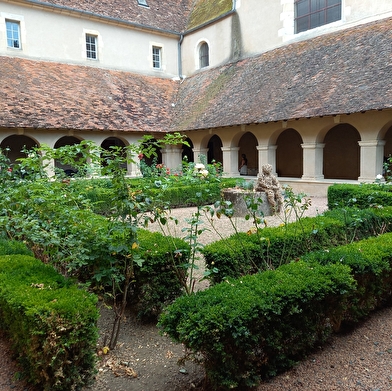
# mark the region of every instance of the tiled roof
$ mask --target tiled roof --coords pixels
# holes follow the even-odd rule
[[[291,119],[358,112],[377,109],[392,108],[392,18],[380,21],[307,40],[282,47],[264,54],[208,70],[202,70],[182,83],[173,118],[172,130],[206,129],[241,124],[259,123]]]
[[[176,32],[181,32],[185,29],[190,11],[192,6],[193,0],[146,0],[149,7],[139,6],[137,0],[34,0],[34,3],[44,3],[79,10],[94,14],[117,19],[145,26]]]
[[[222,15],[227,13],[232,10],[233,6],[233,0],[195,0],[189,17],[189,21],[187,29],[192,29],[203,24],[208,22]]]
[[[137,75],[119,71],[111,71],[97,68],[28,60],[2,56],[0,60],[0,83],[1,87],[0,102],[0,127],[21,127],[69,129],[83,130],[140,131],[163,132],[169,129],[172,107],[177,91],[178,83],[171,80]]]
[[[392,108],[392,18],[285,46],[267,53],[212,69],[200,71],[180,84],[172,80],[89,67],[37,61],[0,56],[0,127],[21,127],[71,129],[161,132],[208,128],[350,113],[372,110]]]

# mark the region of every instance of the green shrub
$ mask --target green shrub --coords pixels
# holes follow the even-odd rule
[[[27,248],[26,244],[23,243],[19,241],[14,240],[0,239],[0,256],[3,255],[10,255],[15,254],[28,255],[32,256],[33,254],[31,250]]]
[[[176,341],[182,343],[196,355],[202,354],[208,380],[214,389],[228,390],[234,388],[242,390],[255,386],[264,378],[271,376],[290,367],[317,344],[325,341],[332,331],[331,319],[339,318],[346,307],[346,297],[354,289],[355,285],[348,266],[336,264],[320,265],[309,265],[301,261],[282,266],[276,270],[250,276],[246,276],[236,280],[229,279],[225,282],[190,296],[181,297],[165,310],[159,321],[159,325],[163,331]]]
[[[206,245],[203,250],[207,269],[214,271],[211,275],[211,282],[217,283],[228,277],[236,278],[242,275],[255,273],[259,271],[277,267],[282,264],[287,263],[300,257],[308,252],[344,244],[389,231],[392,225],[392,207],[386,208],[361,210],[352,208],[329,211],[320,216],[304,218],[299,221],[278,227],[265,228],[259,231],[259,235],[242,233],[235,234],[228,238]]]
[[[141,267],[135,266],[135,277],[134,290],[137,300],[138,316],[142,318],[155,318],[161,313],[163,308],[170,303],[183,294],[183,286],[181,282],[187,275],[187,269],[183,266],[187,264],[187,257],[190,251],[189,245],[181,239],[166,237],[159,233],[154,233],[144,230],[139,230],[139,239],[141,246],[141,255],[144,261]]]
[[[354,323],[367,316],[376,308],[382,306],[391,301],[392,269],[392,233],[386,233],[386,234],[366,239],[343,246],[306,254],[302,259],[309,263],[315,263],[324,265],[333,263],[346,265],[350,267],[353,275],[357,283],[357,289],[352,294],[349,299],[349,305],[343,319],[345,323]]]
[[[113,200],[114,190],[110,181],[105,179],[97,179],[83,180],[80,179],[69,182],[72,189],[82,195],[90,201],[92,210],[96,213],[109,216],[113,205]],[[176,177],[176,179],[165,179],[169,185],[165,192],[165,201],[173,208],[180,207],[195,206],[199,200],[195,201],[195,187],[191,185],[184,179],[180,177]],[[205,204],[213,204],[216,200],[220,199],[220,192],[222,188],[235,187],[238,180],[234,178],[221,178],[219,183],[215,183],[203,184],[203,192],[209,195],[203,200]],[[161,190],[155,186],[155,181],[162,179],[159,177],[154,178],[138,178],[126,179],[130,187],[136,191],[141,190],[144,197],[155,197],[160,194]]]
[[[392,185],[383,183],[381,184],[374,183],[372,184],[362,184],[358,185],[350,184],[335,184],[329,187],[327,195],[328,199],[328,205],[329,209],[339,208],[354,207],[365,209],[370,207],[379,205],[388,206],[392,206]]]
[[[95,373],[96,356],[95,352],[98,333],[96,323],[98,315],[96,304],[96,297],[82,290],[59,274],[51,267],[32,257],[24,255],[0,256],[0,315],[1,325],[8,333],[13,343],[13,348],[20,361],[27,381],[38,386],[43,390],[73,390],[89,384],[92,380]]]

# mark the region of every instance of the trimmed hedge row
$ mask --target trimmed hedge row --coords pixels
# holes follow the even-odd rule
[[[350,184],[335,184],[329,187],[327,195],[328,199],[328,208],[331,209],[349,207],[356,207],[361,209],[365,209],[370,207],[379,205],[388,206],[392,206],[392,184],[388,183],[383,183],[379,184],[362,184],[358,185]]]
[[[73,189],[86,197],[91,201],[93,209],[96,213],[107,215],[111,215],[111,208],[113,197],[113,189],[110,184],[110,180],[98,179],[90,179],[88,180],[79,180],[71,181],[70,185]],[[187,185],[180,182],[177,183],[173,182],[165,191],[165,200],[172,208],[192,206],[196,206],[195,193],[195,187],[191,185]],[[220,193],[222,188],[235,187],[238,181],[236,178],[221,178],[220,183],[202,184],[200,185],[203,190],[204,197],[202,201],[206,204],[212,204],[218,199],[220,199]],[[130,186],[136,190],[142,188],[144,197],[156,197],[162,190],[156,187],[153,181],[146,178],[141,179],[129,179]]]
[[[43,390],[75,390],[91,383],[95,372],[96,356],[95,352],[98,333],[96,324],[98,316],[96,305],[97,297],[80,289],[74,284],[56,272],[55,269],[28,255],[0,255],[0,325],[9,335],[13,343],[13,348],[19,357],[26,380],[32,384],[37,385]]]
[[[27,247],[24,243],[14,240],[0,239],[0,256],[3,255],[10,255],[14,254],[25,255],[33,256],[33,254],[31,250],[27,248]]]
[[[211,282],[218,283],[228,277],[237,278],[243,275],[256,273],[262,270],[266,270],[277,267],[296,259],[309,252],[341,245],[391,230],[392,224],[392,206],[388,208],[359,210],[354,208],[343,210],[326,211],[323,215],[304,218],[299,221],[279,227],[268,227],[260,230],[258,234],[251,234],[243,233],[235,234],[228,238],[217,241],[205,246],[203,250],[207,269],[211,271]]]
[[[301,258],[310,264],[314,263],[323,265],[332,264],[342,264],[350,267],[351,272],[357,283],[357,288],[353,295],[349,295],[347,308],[343,318],[346,323],[355,323],[367,316],[376,308],[384,306],[391,301],[392,271],[392,232],[375,237],[371,237],[358,242],[351,243],[347,245],[307,254]]]
[[[156,318],[162,311],[164,307],[183,294],[183,286],[180,281],[180,278],[186,278],[187,271],[181,264],[187,264],[187,256],[190,251],[190,247],[188,243],[179,238],[166,237],[160,233],[156,232],[155,233],[140,229],[138,232],[138,236],[144,261],[141,267],[135,266],[135,282],[133,287],[137,301],[138,316],[143,319],[150,318]],[[178,272],[180,276],[176,276]]]
[[[59,188],[64,187],[66,191],[72,192],[76,189],[69,189],[67,184],[59,183],[35,183],[21,186],[15,189],[13,196],[15,200],[14,209],[10,210],[6,216],[1,216],[3,229],[12,233],[13,237],[26,241],[36,257],[52,264],[64,275],[70,275],[84,282],[91,282],[100,288],[112,287],[113,266],[121,270],[125,250],[115,248],[117,242],[116,235],[118,231],[112,229],[113,223],[110,219],[98,214],[87,208],[83,209],[84,203],[80,201],[81,205],[75,205],[74,197],[57,197],[53,203],[41,196],[48,192],[47,185],[59,192]],[[161,234],[138,229],[135,239],[139,241],[139,255],[144,261],[141,267],[134,265],[135,278],[130,292],[140,317],[155,317],[166,304],[171,302],[183,292],[183,286],[176,276],[177,271],[182,272],[181,264],[186,263],[185,257],[175,257],[175,250],[182,249],[182,255],[189,251],[189,246],[182,239],[167,238]],[[20,199],[30,199],[28,203],[19,203]],[[129,244],[123,242],[120,247]],[[10,204],[3,207],[11,208]]]
[[[161,315],[158,325],[175,341],[182,343],[196,355],[201,354],[209,383],[212,389],[221,390],[237,389],[243,390],[257,385],[263,378],[267,378],[289,368],[317,344],[324,342],[332,332],[331,319],[340,318],[346,306],[348,293],[353,292],[355,284],[348,266],[336,264],[323,266],[319,265],[310,266],[303,261],[284,265],[274,271],[268,271],[234,280],[230,279],[194,295],[180,298]]]
[[[342,322],[355,322],[367,315],[373,309],[391,299],[392,265],[392,234],[388,233],[335,249],[311,254],[298,261],[283,265],[278,269],[236,279],[229,279],[204,291],[188,297],[182,297],[166,309],[159,321],[159,327],[174,340],[183,344],[196,355],[202,355],[208,380],[213,390],[246,389],[256,386],[262,380],[289,368],[318,344],[323,342],[334,330],[338,330]]]

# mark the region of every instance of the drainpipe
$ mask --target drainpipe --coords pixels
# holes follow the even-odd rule
[[[178,42],[178,72],[180,81],[183,81],[184,78],[182,74],[182,54],[181,47],[183,40],[184,37],[182,33]]]

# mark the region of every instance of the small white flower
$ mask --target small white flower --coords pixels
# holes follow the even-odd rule
[[[200,163],[198,163],[195,165],[195,169],[199,171],[202,170],[206,169],[205,168],[204,164]]]
[[[205,170],[201,170],[200,173],[203,177],[207,177],[208,173],[209,173],[208,170],[204,169]]]
[[[377,180],[379,180],[383,179],[383,176],[380,174],[379,173],[376,177]]]

